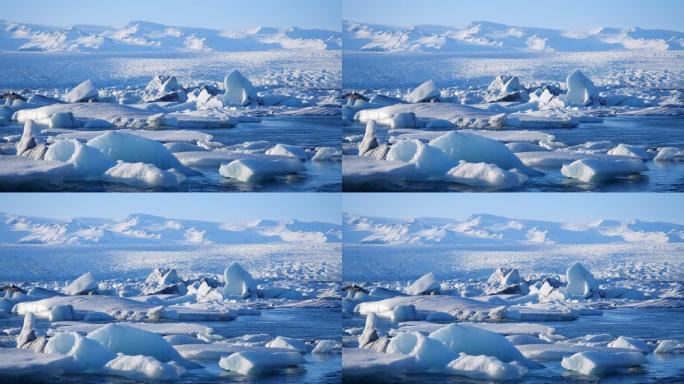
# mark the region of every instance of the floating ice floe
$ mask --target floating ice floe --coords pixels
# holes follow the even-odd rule
[[[619,352],[613,353],[589,351],[575,354],[569,357],[563,358],[561,364],[565,369],[578,372],[585,375],[594,376],[599,376],[616,372],[620,369],[638,366],[648,363],[645,357],[641,352]]]
[[[57,353],[74,357],[74,364],[84,370],[97,371],[103,367],[110,361],[116,358],[116,354],[105,347],[97,341],[83,336],[74,332],[61,332],[49,338],[44,350],[45,353]]]
[[[85,101],[96,100],[98,94],[98,90],[94,85],[91,80],[86,80],[78,85],[68,92],[65,98],[67,102],[72,103],[82,102]]]
[[[527,180],[527,176],[517,171],[510,171],[504,170],[493,164],[481,163],[468,163],[462,160],[459,165],[449,170],[444,178],[449,181],[461,184],[479,187],[490,187],[502,189],[509,189],[517,187]]]
[[[267,155],[278,156],[293,157],[297,158],[302,161],[307,161],[308,157],[305,151],[301,148],[296,146],[283,144],[277,144],[266,152]]]
[[[436,292],[439,292],[440,284],[432,272],[424,275],[411,284],[406,290],[407,293],[411,295],[419,295],[428,294]]]
[[[142,329],[111,323],[89,333],[86,337],[97,342],[113,353],[121,353],[132,356],[139,355],[143,355],[153,357],[163,362],[173,361],[183,363],[184,359],[180,355],[163,337],[155,333],[144,331]]]
[[[576,161],[568,165],[563,165],[560,172],[567,177],[576,179],[583,182],[592,183],[609,181],[620,177],[624,177],[636,174],[648,170],[648,168],[641,159],[627,159],[627,158],[611,160],[598,158],[590,158]]]
[[[74,139],[61,139],[50,145],[45,153],[44,160],[49,161],[58,161],[73,164],[74,168],[74,173],[86,178],[99,178],[108,169],[114,166],[116,162],[96,148],[82,143]]]
[[[120,161],[114,166],[106,171],[103,176],[103,180],[116,183],[120,183],[136,187],[168,187],[175,186],[181,183],[185,180],[185,176],[174,169],[166,170],[159,169],[155,165],[140,162],[136,163],[128,163]]]
[[[411,370],[415,366],[416,361],[414,356],[399,354],[392,354],[365,349],[353,348],[343,348],[342,353],[342,372],[345,377],[365,377],[375,375],[381,375],[386,378],[388,374],[391,375],[398,375]]]
[[[162,362],[150,356],[138,355],[129,355],[119,354],[116,358],[108,362],[103,371],[109,374],[124,377],[135,380],[177,380],[186,370],[181,366],[173,362],[167,363]]]
[[[651,160],[654,156],[643,148],[638,146],[625,144],[619,144],[619,145],[609,151],[608,150],[608,155],[619,156],[634,157],[639,158],[645,161]]]
[[[61,354],[53,353],[41,353],[33,352],[28,350],[12,348],[4,348],[0,347],[0,376],[6,379],[35,378],[39,377],[50,378],[56,378],[62,376],[64,372],[72,369],[74,365],[73,357]]]
[[[256,284],[250,274],[237,263],[233,263],[225,269],[224,273],[225,285],[222,291],[224,297],[235,297],[246,298],[256,294]]]
[[[278,158],[259,158],[251,157],[242,159],[234,160],[227,164],[223,164],[219,169],[221,176],[245,182],[260,182],[270,180],[277,176],[297,173],[303,171],[305,167],[300,160],[296,159]]]
[[[223,97],[224,104],[228,105],[233,104],[238,104],[244,106],[256,103],[256,92],[251,82],[238,71],[234,70],[225,77],[224,81],[225,93]]]
[[[598,103],[598,92],[592,81],[585,76],[581,71],[575,71],[568,75],[566,82],[567,93],[564,98],[567,104],[585,106]]]
[[[440,92],[432,80],[428,80],[417,87],[409,94],[406,96],[406,100],[411,103],[418,103],[430,101],[439,98]]]
[[[526,367],[517,362],[505,363],[495,357],[483,355],[477,356],[471,356],[461,353],[459,357],[448,364],[446,369],[450,373],[475,379],[482,380],[493,380],[500,381],[515,380],[519,379],[527,373]]]
[[[98,284],[93,275],[89,271],[76,279],[67,286],[63,291],[68,295],[80,295],[89,294],[97,291]]]
[[[184,169],[176,157],[167,150],[160,142],[139,136],[114,131],[110,131],[87,141],[88,145],[95,148],[112,159],[119,160],[129,163],[135,163],[140,162],[154,165],[165,170],[173,168],[180,170]]]
[[[297,352],[266,352],[246,351],[244,352],[238,352],[223,358],[219,362],[219,366],[223,369],[245,375],[261,374],[280,370],[288,367],[297,365],[304,362],[302,355]]]

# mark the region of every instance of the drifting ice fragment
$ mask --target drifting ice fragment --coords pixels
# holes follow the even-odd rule
[[[98,149],[106,155],[115,160],[120,160],[129,163],[143,162],[144,163],[152,164],[162,169],[176,168],[177,169],[183,169],[183,167],[175,156],[160,142],[135,135],[112,131],[108,131],[88,141],[87,144]]]
[[[527,373],[527,368],[516,362],[508,363],[503,362],[496,358],[491,356],[482,355],[478,356],[471,356],[461,353],[459,357],[451,362],[447,366],[447,371],[454,374],[481,380],[497,380],[502,381],[519,379]]]
[[[219,172],[223,177],[232,178],[244,182],[257,182],[270,180],[279,175],[284,175],[301,172],[305,167],[300,160],[296,159],[276,158],[272,159],[260,158],[246,158],[244,159],[238,159],[226,164],[220,165]]]
[[[619,145],[609,151],[608,150],[608,155],[620,156],[635,157],[647,161],[653,158],[653,155],[648,152],[643,148],[638,146],[625,144],[619,144]]]
[[[473,134],[452,131],[430,141],[429,144],[440,149],[449,157],[453,160],[458,161],[462,160],[471,163],[478,163],[482,162],[496,165],[500,168],[507,170],[515,168],[520,169],[525,169],[519,158],[514,155],[502,142]]]
[[[152,357],[140,355],[131,356],[119,354],[116,358],[107,363],[105,367],[105,372],[111,374],[125,377],[136,380],[143,380],[147,379],[158,380],[177,380],[186,370],[175,363],[163,363]]]
[[[73,164],[75,172],[84,177],[99,177],[108,169],[117,163],[97,149],[74,139],[61,139],[49,146],[45,154],[44,159],[50,161],[59,161]]]
[[[569,74],[566,80],[567,93],[565,96],[565,100],[568,105],[572,105],[587,106],[596,103],[598,100],[598,92],[591,80],[586,77],[583,73],[578,70]]]
[[[99,342],[82,336],[75,332],[61,332],[49,338],[45,348],[45,353],[58,353],[66,355],[73,356],[75,363],[86,369],[96,370],[103,367],[108,362],[116,357],[116,354],[103,347]]]
[[[567,269],[566,274],[567,285],[565,289],[566,294],[571,297],[576,297],[587,298],[598,293],[598,284],[591,273],[579,263],[576,263]]]
[[[121,353],[132,356],[137,355],[151,356],[163,362],[174,361],[180,362],[184,360],[178,353],[161,335],[143,330],[138,328],[112,323],[110,323],[87,334],[87,338],[91,339],[96,341],[112,352],[117,353]]]
[[[275,146],[266,151],[266,155],[277,156],[281,156],[294,157],[304,161],[308,158],[305,151],[302,148],[295,146],[283,144],[276,144]]]
[[[504,189],[508,189],[516,187],[520,185],[527,180],[526,176],[515,171],[511,171],[503,170],[494,164],[480,163],[468,163],[462,160],[459,165],[449,170],[446,174],[445,179],[456,183],[473,186],[484,187],[490,187]]]
[[[226,370],[235,372],[244,375],[250,375],[270,372],[282,369],[299,364],[304,362],[304,359],[300,353],[294,352],[268,352],[244,351],[235,353],[227,357],[222,358],[219,362],[219,366]]]
[[[578,372],[590,376],[598,376],[611,373],[621,368],[627,368],[641,365],[647,362],[645,356],[640,352],[622,352],[612,353],[592,351],[578,353],[562,359],[561,364],[565,369]]]
[[[568,165],[563,165],[560,172],[567,177],[577,179],[583,182],[591,183],[607,181],[617,178],[640,173],[649,169],[642,160],[622,158],[618,159],[589,158],[575,161]]]
[[[124,184],[137,187],[168,187],[175,186],[181,183],[185,180],[185,176],[173,169],[167,170],[162,170],[151,164],[141,163],[133,163],[119,162],[117,165],[107,170],[102,178],[107,181]]]
[[[96,292],[98,287],[98,283],[90,272],[87,272],[76,279],[67,286],[64,291],[68,295],[82,295],[91,293]]]

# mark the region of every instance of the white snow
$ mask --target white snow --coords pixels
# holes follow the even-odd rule
[[[235,353],[227,357],[222,358],[219,362],[219,366],[223,369],[245,375],[261,374],[275,371],[303,363],[304,360],[301,354],[297,352],[267,352],[246,351]]]
[[[219,169],[221,176],[249,183],[271,180],[276,176],[297,173],[303,171],[305,167],[300,160],[279,158],[270,159],[264,158],[245,158],[234,160],[227,164],[223,164]]]

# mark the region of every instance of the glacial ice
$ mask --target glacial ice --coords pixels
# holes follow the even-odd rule
[[[310,345],[306,344],[300,340],[282,336],[278,336],[266,344],[265,346],[269,348],[278,348],[298,351],[300,353],[304,354],[309,352],[313,349]]]
[[[19,378],[38,378],[42,376],[53,377],[61,376],[63,372],[73,369],[74,363],[73,357],[61,354],[49,353],[41,353],[33,352],[28,350],[12,348],[4,348],[0,347],[0,377],[8,379]]]
[[[87,338],[96,341],[113,353],[121,353],[132,356],[139,355],[151,356],[160,361],[165,362],[171,361],[182,362],[183,360],[176,350],[160,335],[137,328],[113,323],[102,326],[102,327],[87,334]]]
[[[253,279],[252,276],[237,263],[233,263],[225,269],[224,273],[225,285],[222,291],[225,298],[236,296],[242,298],[246,298],[256,294],[256,283]]]
[[[419,103],[433,100],[434,99],[438,99],[440,95],[440,91],[432,80],[428,80],[417,87],[409,94],[406,96],[406,100],[411,103]]]
[[[587,106],[598,102],[598,92],[592,81],[585,76],[581,71],[577,70],[567,76],[566,83],[567,92],[565,96],[565,100],[567,104],[572,105]]]
[[[154,165],[141,162],[131,163],[119,161],[116,165],[107,170],[104,174],[103,179],[107,181],[124,184],[136,187],[168,187],[175,186],[181,183],[185,180],[185,176],[174,169],[166,170],[159,169]]]
[[[639,158],[645,161],[651,160],[654,156],[641,147],[634,145],[623,144],[619,144],[614,148],[608,151],[608,155],[619,156],[634,157]]]
[[[441,342],[433,338],[427,337],[420,333],[416,332],[402,332],[392,338],[387,346],[386,353],[393,354],[397,353],[414,356],[419,364],[424,365],[427,369],[440,370],[444,368],[448,363],[456,358],[457,353],[449,349]]]
[[[462,353],[459,357],[448,364],[446,369],[450,373],[475,379],[482,380],[506,381],[519,379],[527,373],[527,368],[516,361],[509,363],[503,362],[495,357],[486,355],[472,356]]]
[[[251,82],[238,71],[234,70],[225,77],[224,82],[225,92],[223,96],[223,100],[225,105],[238,104],[244,106],[256,103],[256,92]]]
[[[577,353],[571,356],[563,358],[561,362],[562,367],[568,370],[575,371],[585,375],[594,376],[599,376],[612,373],[620,369],[642,365],[648,363],[642,352],[619,352],[613,353],[590,351]]]
[[[583,182],[592,183],[609,181],[619,177],[623,177],[639,173],[648,170],[648,168],[641,159],[630,159],[624,158],[611,160],[600,158],[589,158],[576,161],[568,165],[563,165],[560,172],[567,177],[577,179]]]
[[[460,161],[458,165],[447,172],[445,178],[446,180],[466,185],[482,187],[492,187],[500,189],[510,189],[520,185],[528,179],[525,175],[516,171],[510,171],[504,170],[493,164],[481,163],[468,163],[464,161]]]
[[[300,160],[296,159],[276,158],[271,159],[265,158],[245,158],[231,161],[230,163],[221,165],[218,172],[224,177],[230,178],[249,183],[272,180],[275,176],[297,173],[305,169],[305,167]]]
[[[275,146],[266,151],[266,155],[277,156],[295,157],[302,161],[307,161],[308,157],[305,151],[301,148],[296,146],[283,144],[276,144]]]
[[[630,337],[623,336],[619,336],[618,338],[610,342],[607,346],[613,348],[618,348],[627,349],[638,350],[645,354],[651,353],[652,349],[647,343],[642,340]]]
[[[44,351],[46,353],[57,353],[65,355],[72,356],[75,364],[89,370],[98,370],[104,366],[108,362],[116,357],[116,354],[102,346],[99,342],[83,336],[75,332],[61,332],[49,338]]]
[[[150,356],[140,355],[129,355],[119,354],[116,358],[108,362],[105,367],[104,371],[110,374],[124,377],[135,380],[176,380],[185,372],[184,368],[173,362],[169,363],[162,362]]]
[[[474,327],[452,323],[444,327],[429,334],[430,338],[440,341],[452,351],[456,353],[464,353],[468,355],[475,356],[483,355],[495,357],[504,362],[511,362],[516,361],[523,364],[528,364],[527,359],[502,335],[497,333]]]
[[[120,160],[129,163],[136,163],[140,162],[145,163],[152,164],[161,169],[166,170],[172,168],[180,170],[184,168],[176,158],[160,142],[142,137],[134,135],[113,131],[109,131],[88,141],[87,145],[96,148],[106,155],[115,160]]]
[[[455,161],[465,161],[469,163],[480,163],[482,162],[497,165],[500,169],[508,170],[516,168],[521,169],[525,168],[518,157],[517,157],[501,142],[472,134],[452,131],[430,141],[429,145],[440,149],[450,158]]]
[[[304,362],[302,355],[296,352],[267,352],[245,351],[235,353],[227,357],[222,358],[219,362],[219,366],[223,369],[245,375],[261,374],[279,370],[292,366],[300,364]]]
[[[402,140],[391,146],[386,156],[386,160],[391,161],[402,161],[415,164],[416,169],[421,176],[433,179],[440,179],[444,177],[445,172],[453,166],[454,161],[445,155],[440,149],[417,140]]]
[[[579,263],[575,263],[566,270],[566,277],[567,285],[565,288],[565,293],[570,297],[574,297],[587,298],[598,294],[598,284],[591,273]]]
[[[88,294],[92,292],[96,292],[98,287],[98,283],[90,272],[87,272],[76,279],[69,284],[63,291],[68,295],[79,295]]]
[[[59,161],[69,163],[74,165],[74,170],[80,177],[91,178],[98,178],[108,169],[114,166],[117,163],[97,149],[74,139],[63,139],[55,142],[48,147],[44,159],[47,161]]]
[[[68,92],[65,98],[66,102],[74,103],[92,100],[97,98],[99,92],[90,79],[78,84],[78,85]]]
[[[437,280],[432,272],[430,272],[422,276],[411,284],[406,290],[407,293],[411,295],[417,295],[428,294],[439,291],[440,285],[439,281]]]

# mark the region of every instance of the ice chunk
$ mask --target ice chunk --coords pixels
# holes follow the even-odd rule
[[[387,154],[386,159],[390,161],[394,161],[398,160],[416,164],[416,168],[424,177],[441,179],[447,170],[448,170],[454,165],[454,161],[445,155],[440,149],[421,142],[420,140],[413,139],[411,140],[402,140],[391,146]]]
[[[489,278],[487,282],[487,287],[485,288],[485,292],[490,295],[503,294],[529,294],[529,289],[526,282],[522,277],[517,269],[498,268]]]
[[[157,141],[134,135],[113,131],[109,131],[88,141],[88,145],[96,148],[106,155],[115,160],[120,160],[129,163],[134,163],[141,162],[151,164],[165,170],[170,168],[183,169],[183,167],[178,160],[163,144]]]
[[[620,336],[608,344],[607,346],[611,348],[617,348],[638,350],[646,354],[650,353],[652,349],[648,344],[642,340],[624,336]]]
[[[371,312],[367,314],[364,327],[363,332],[359,338],[359,347],[362,348],[371,343],[379,339],[379,336],[377,332],[377,318],[376,314]]]
[[[135,163],[119,162],[104,173],[103,179],[107,181],[129,185],[137,187],[168,187],[175,186],[181,183],[185,180],[185,176],[174,169],[166,170],[159,169],[154,165],[140,162]]]
[[[577,179],[583,182],[591,183],[608,181],[617,178],[639,173],[648,170],[647,166],[639,159],[617,159],[613,160],[600,158],[589,158],[576,161],[568,165],[562,165],[561,172],[564,176]]]
[[[684,161],[684,151],[678,148],[672,147],[663,147],[659,148],[658,152],[653,161]]]
[[[278,158],[271,159],[263,158],[246,158],[235,160],[227,164],[220,165],[219,172],[223,177],[230,178],[249,183],[267,181],[272,179],[276,176],[297,173],[305,169],[301,161],[296,159]]]
[[[379,145],[377,138],[376,131],[376,124],[374,120],[369,120],[366,124],[365,131],[361,142],[359,146],[358,152],[360,156],[364,156],[370,151],[378,147]]]
[[[678,342],[674,340],[661,340],[654,351],[654,353],[659,354],[684,354],[684,342]]]
[[[418,279],[409,286],[406,290],[407,293],[411,295],[417,295],[428,294],[438,292],[440,288],[440,284],[431,271]]]
[[[643,148],[638,146],[625,144],[619,144],[614,148],[608,151],[608,155],[619,156],[635,157],[647,161],[654,157],[648,152]]]
[[[394,322],[401,322],[417,320],[419,316],[416,311],[415,306],[411,305],[400,305],[393,308],[391,315],[391,320]]]
[[[116,353],[122,353],[128,355],[141,355],[150,356],[164,362],[173,361],[181,362],[183,360],[176,350],[160,335],[140,329],[128,326],[111,323],[87,334],[87,338],[97,341],[110,351]]]
[[[483,355],[477,356],[472,356],[462,353],[454,360],[447,365],[447,371],[454,374],[480,380],[495,380],[499,381],[512,380],[516,380],[527,374],[527,368],[518,362],[506,363],[501,361],[495,357]]]
[[[94,85],[91,80],[86,80],[78,85],[68,92],[65,98],[67,102],[73,103],[92,100],[97,98],[98,94],[98,90]]]
[[[256,293],[256,284],[250,274],[237,263],[233,263],[225,269],[224,273],[225,285],[222,291],[225,298],[226,297],[237,296],[243,298],[250,297]]]
[[[119,354],[116,358],[107,363],[105,367],[105,372],[114,375],[121,376],[136,380],[143,380],[147,379],[158,380],[177,380],[185,372],[184,368],[174,363],[163,363],[151,356],[137,355],[131,356]]]
[[[440,91],[436,86],[433,80],[428,80],[420,85],[416,88],[410,93],[406,96],[406,100],[411,103],[417,103],[429,101],[434,99],[438,99],[440,95]]]
[[[284,349],[295,350],[301,353],[307,353],[312,350],[311,346],[306,344],[300,340],[295,339],[281,336],[278,336],[274,339],[265,345],[266,347],[273,348],[280,348]]]
[[[430,141],[429,145],[440,149],[450,158],[455,161],[463,160],[469,163],[485,163],[494,164],[505,170],[509,170],[514,168],[521,169],[525,169],[519,158],[514,155],[504,144],[496,140],[473,134],[451,131]]]
[[[567,285],[565,289],[566,296],[577,297],[587,298],[597,294],[598,292],[598,284],[591,273],[579,263],[575,263],[567,269],[566,274]]]
[[[234,353],[227,357],[222,358],[219,362],[219,366],[226,370],[235,372],[244,375],[249,375],[265,373],[275,371],[303,363],[304,359],[300,353],[296,352],[274,352],[270,353],[266,352],[248,351]]]
[[[566,81],[567,93],[565,96],[565,100],[567,104],[572,105],[587,106],[596,103],[598,100],[598,92],[591,80],[586,77],[581,71],[577,70],[568,75]]]
[[[277,144],[266,152],[267,155],[276,156],[281,156],[294,157],[299,159],[303,161],[307,160],[308,157],[303,149],[299,147],[290,145],[282,144]]]
[[[340,353],[342,345],[339,341],[331,340],[318,340],[314,348],[311,353],[314,354],[327,354]]]
[[[82,295],[91,293],[96,292],[98,287],[98,283],[90,272],[87,272],[76,279],[67,286],[63,291],[68,295]]]
[[[318,147],[314,155],[311,160],[314,161],[340,161],[341,159],[342,153],[339,149],[332,147]]]
[[[256,92],[251,82],[238,71],[235,70],[226,76],[224,80],[225,92],[223,98],[225,104],[239,104],[245,106],[256,103]]]
[[[438,340],[424,336],[423,334],[416,332],[402,332],[391,339],[387,347],[386,352],[391,354],[398,353],[415,356],[417,361],[429,369],[435,369],[440,370],[444,367],[458,355],[448,348]]]
[[[80,317],[74,310],[72,305],[66,304],[68,305],[58,305],[51,308],[48,318],[50,322],[65,321],[78,320]]]
[[[83,177],[98,178],[108,169],[114,166],[116,162],[98,150],[98,149],[82,143],[74,139],[63,139],[57,141],[48,147],[44,159],[50,161],[60,161],[73,164],[75,172]]]
[[[102,346],[99,342],[82,336],[75,332],[61,332],[48,339],[44,352],[47,353],[58,353],[66,355],[73,356],[75,363],[88,369],[95,370],[101,368],[108,362],[116,357],[116,354]]]
[[[143,102],[183,102],[187,101],[187,96],[183,88],[179,84],[175,76],[167,76],[155,75],[146,86],[143,98]]]
[[[412,112],[399,112],[392,117],[391,121],[390,128],[394,129],[401,128],[416,128],[418,125],[415,114]]]
[[[440,341],[452,351],[458,353],[464,353],[472,356],[483,355],[492,356],[504,362],[510,362],[515,361],[527,364],[527,359],[501,334],[470,326],[453,323],[444,327],[429,334],[430,338]]]
[[[342,355],[342,370],[345,378],[359,377],[377,374],[386,376],[388,372],[395,374],[399,374],[408,370],[415,368],[416,362],[415,357],[402,354],[396,354],[380,353],[365,349],[351,348],[344,348]]]
[[[492,187],[500,189],[509,189],[517,187],[527,180],[526,176],[516,171],[510,171],[504,170],[493,164],[481,163],[468,163],[460,160],[459,165],[449,170],[446,174],[445,179],[456,183],[480,187]]]
[[[525,102],[529,101],[529,97],[527,93],[520,84],[517,76],[503,76],[499,75],[490,84],[486,90],[485,99],[488,102]]]
[[[380,182],[386,182],[392,179],[404,179],[415,176],[417,172],[415,164],[398,161],[394,161],[380,160],[363,156],[343,156],[342,167],[343,179],[346,184],[358,184]]]
[[[598,376],[615,372],[620,369],[642,365],[647,363],[645,356],[640,352],[623,352],[611,353],[591,351],[577,353],[571,356],[563,358],[561,364],[565,369],[578,372],[590,376]]]

